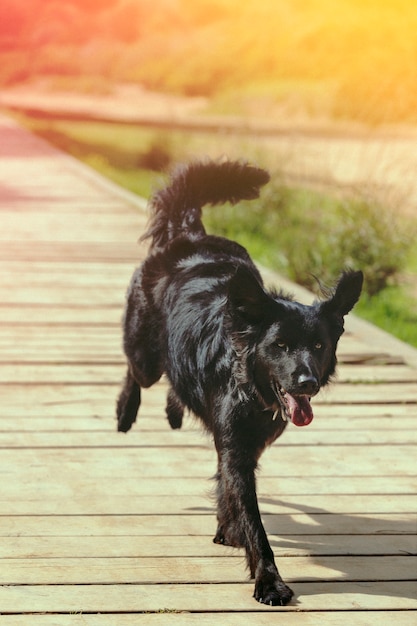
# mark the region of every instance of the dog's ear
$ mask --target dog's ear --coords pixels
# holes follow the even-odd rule
[[[324,312],[334,314],[338,317],[341,318],[349,313],[358,300],[362,289],[363,281],[363,273],[360,271],[352,271],[350,270],[343,273],[337,284],[331,297],[326,301],[322,305]]]
[[[229,284],[229,302],[233,313],[237,313],[248,322],[254,324],[258,323],[265,318],[273,302],[269,295],[265,291],[253,273],[247,268],[240,266],[231,280]]]

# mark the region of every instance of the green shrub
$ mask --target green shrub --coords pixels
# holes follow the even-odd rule
[[[319,288],[319,279],[321,284],[332,284],[344,268],[362,269],[365,276],[365,294],[374,295],[392,283],[406,262],[408,253],[414,236],[411,228],[393,217],[393,211],[385,210],[378,202],[362,197],[344,198],[326,195],[306,189],[291,188],[283,184],[270,183],[258,202],[238,205],[221,212],[209,212],[206,220],[212,230],[237,239],[249,248],[252,254],[261,261],[288,275],[293,280],[316,292]]]
[[[336,208],[337,221],[329,234],[329,248],[327,256],[332,267],[342,262],[346,265],[361,268],[364,272],[366,293],[371,296],[381,291],[390,285],[405,265],[410,247],[414,237],[408,225],[396,218],[393,210],[388,210],[375,201],[364,198],[341,201]]]

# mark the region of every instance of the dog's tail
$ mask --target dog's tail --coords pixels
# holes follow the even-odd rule
[[[201,208],[207,204],[221,204],[227,202],[235,203],[244,199],[253,199],[259,197],[259,188],[269,181],[269,175],[267,171],[246,163],[229,161],[199,161],[187,165],[183,165],[174,170],[169,184],[164,188],[156,192],[152,197],[150,203],[152,214],[150,224],[142,239],[152,237],[152,247],[159,247],[164,246],[179,235],[185,235],[192,239],[197,238],[205,234],[205,230],[201,220]]]

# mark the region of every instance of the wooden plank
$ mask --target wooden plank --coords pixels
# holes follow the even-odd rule
[[[17,585],[50,584],[71,585],[82,584],[86,579],[91,584],[186,584],[191,580],[195,583],[239,583],[244,581],[246,577],[244,561],[241,554],[239,556],[219,557],[162,557],[140,558],[69,558],[3,559],[0,574],[0,584]],[[377,581],[414,580],[416,575],[417,557],[385,556],[350,557],[344,556],[315,556],[313,557],[287,557],[281,561],[281,570],[289,583],[299,580],[301,571],[303,579],[310,582],[331,581]]]
[[[70,280],[66,277],[57,277],[48,281],[47,277],[32,282],[30,278],[19,277],[17,286],[6,280],[0,292],[3,304],[12,304],[17,307],[20,301],[28,306],[31,302],[43,304],[39,299],[38,294],[45,296],[45,302],[54,303],[52,296],[59,297],[58,302],[65,302],[69,305],[83,302],[97,305],[98,302],[103,302],[113,296],[112,302],[119,305],[122,313],[124,297],[128,284],[128,279],[112,280],[106,281],[104,276],[98,277],[95,281],[85,281]],[[98,295],[102,291],[102,298],[98,301],[94,294]],[[71,295],[71,300],[65,298],[67,293]],[[88,296],[90,290],[92,296],[89,300]]]
[[[54,385],[47,384],[42,385],[30,384],[24,384],[24,394],[22,394],[22,387],[18,384],[9,384],[1,388],[3,411],[9,407],[22,408],[27,411],[29,406],[31,411],[36,412],[41,407],[38,413],[44,415],[46,411],[52,410],[56,414],[58,409],[60,415],[88,415],[93,405],[95,410],[102,411],[113,416],[116,397],[120,389],[120,381],[112,385]],[[148,389],[147,402],[153,397],[161,402],[160,387]]]
[[[406,437],[410,436],[410,443],[413,443],[415,421],[417,416],[417,406],[409,405],[392,405],[388,407],[381,405],[335,406],[322,405],[314,407],[315,418],[308,428],[302,429],[288,427],[285,433],[275,445],[285,445],[294,439],[300,444],[305,439],[312,443],[341,443],[345,436],[357,437],[356,443],[362,443],[362,437],[369,437],[369,442],[383,443],[377,438],[388,436],[401,429]],[[39,409],[34,405],[29,416],[25,407],[2,402],[3,411],[0,416],[0,433],[61,433],[99,431],[113,434],[115,430],[115,415],[96,415],[92,417],[86,410],[81,417],[75,414],[69,415],[48,411],[46,405]],[[159,442],[165,446],[171,438],[171,430],[165,417],[164,404],[164,395],[150,405],[148,396],[149,390],[144,390],[145,399],[141,407],[136,425],[129,433],[129,437],[135,437],[148,446],[154,437],[158,438],[154,445]],[[186,414],[181,432],[184,439],[191,433],[210,442],[211,438],[203,430],[200,421]],[[393,439],[393,443],[399,443],[403,434],[397,434],[398,440]],[[1,388],[7,395],[7,388]]]
[[[359,366],[367,364],[379,366],[384,365],[404,365],[407,361],[399,354],[392,354],[376,347],[372,348],[367,347],[367,349],[364,347],[348,350],[338,350],[338,363]]]
[[[45,587],[39,586],[0,586],[0,604],[3,613],[52,612],[67,613],[71,612],[100,613],[134,613],[146,611],[156,612],[164,609],[172,611],[222,612],[235,611],[237,607],[243,614],[252,612],[279,613],[306,611],[322,611],[324,606],[327,611],[351,611],[416,610],[415,582],[339,582],[297,582],[295,589],[296,597],[292,604],[286,607],[268,607],[255,602],[253,598],[253,584],[222,584],[210,585],[198,584],[176,585],[92,585],[74,586],[58,585]],[[348,619],[359,619],[354,617]]]
[[[31,432],[27,430],[7,432],[2,432],[3,423],[7,421],[5,416],[0,421],[0,448],[44,448],[55,447],[70,448],[79,446],[96,448],[105,447],[169,447],[181,445],[186,447],[204,445],[211,446],[211,438],[201,433],[197,430],[183,430],[179,436],[173,433],[162,413],[157,425],[160,428],[150,431],[142,431],[142,424],[127,437],[116,436],[116,420],[106,420],[106,432],[97,432],[98,427],[91,426],[94,430],[88,432],[89,425],[83,424],[86,428],[83,433],[71,431],[66,433],[63,426],[61,432]],[[402,430],[395,430],[393,423],[390,428],[379,430],[358,431],[353,428],[344,430],[340,428],[336,431],[316,430],[311,426],[308,434],[292,428],[288,428],[285,434],[276,445],[281,446],[291,446],[295,447],[317,445],[323,446],[343,444],[348,445],[408,445],[417,443],[417,431],[413,429],[416,417],[404,419],[401,425]],[[9,428],[16,428],[15,424],[8,424]],[[156,421],[159,416],[155,415],[151,419]],[[405,428],[410,423],[410,429]]]
[[[312,401],[315,411],[316,416],[332,418],[331,425],[333,429],[333,423],[338,421],[334,418],[341,417],[347,417],[352,420],[356,420],[361,423],[363,428],[363,421],[372,417],[378,419],[378,424],[380,418],[389,417],[396,419],[401,422],[401,418],[416,414],[417,408],[417,403],[406,404],[399,401],[393,404],[386,404],[383,400],[379,403],[369,404],[362,404],[358,403],[352,404],[341,404],[335,401],[332,405],[319,403],[320,395]],[[317,426],[317,420],[312,424]]]
[[[161,557],[219,557],[226,558],[239,554],[243,557],[243,550],[229,549],[213,543],[209,536],[158,536],[153,542],[145,541],[142,536],[111,536],[111,541],[109,536],[47,536],[14,536],[12,542],[9,537],[0,536],[0,559],[11,559],[82,558]],[[334,535],[330,543],[324,535],[306,535],[287,535],[283,538],[274,538],[272,543],[277,558],[291,556],[333,556],[337,555],[350,556],[356,555],[361,556],[403,556],[417,554],[416,535],[392,535],[388,536],[372,535]]]
[[[13,384],[19,382],[26,382],[30,384],[37,383],[43,383],[46,379],[51,384],[76,384],[82,382],[93,384],[114,384],[115,382],[122,381],[125,375],[126,367],[123,357],[115,358],[120,363],[82,364],[77,363],[69,364],[64,360],[51,365],[40,362],[28,364],[16,363],[1,365],[0,370],[0,384]],[[7,355],[3,352],[2,358],[6,359]]]
[[[3,280],[7,280],[12,281],[14,276],[18,276],[25,280],[55,280],[57,276],[65,281],[75,282],[79,277],[81,284],[85,281],[90,282],[96,280],[101,276],[112,281],[120,282],[125,279],[129,280],[135,266],[139,262],[134,257],[131,261],[127,260],[123,263],[115,264],[111,259],[100,261],[92,260],[83,264],[83,271],[81,276],[76,270],[73,263],[62,259],[60,263],[52,263],[48,261],[36,260],[29,264],[18,256],[14,260],[10,259],[9,263],[3,263],[0,268],[0,278],[2,282],[1,288],[3,288]],[[144,246],[136,246],[137,252],[145,253],[146,251]]]
[[[97,487],[90,483],[88,488],[79,476],[72,477],[58,472],[54,480],[42,479],[41,489],[37,483],[38,479],[27,480],[13,475],[14,480],[20,484],[17,492],[15,486],[5,487],[0,496],[0,505],[2,514],[27,514],[30,502],[30,512],[35,515],[58,514],[105,514],[108,506],[108,494],[111,486],[115,489],[114,506],[118,513],[127,515],[139,512],[143,515],[185,514],[197,512],[201,514],[215,515],[214,500],[206,493],[207,489],[202,488],[201,495],[161,495],[156,496],[137,494],[133,484],[130,489],[123,485],[123,493],[118,492],[116,480]],[[280,515],[299,511],[303,511],[311,515],[324,512],[343,514],[362,513],[394,513],[417,514],[417,498],[406,498],[402,495],[358,495],[354,498],[350,495],[282,495],[277,484],[274,491],[266,495],[259,494],[259,502],[262,513]],[[53,502],[44,498],[44,492],[49,492],[53,498]]]
[[[414,475],[404,476],[368,476],[365,481],[362,477],[351,477],[347,480],[343,477],[335,477],[330,481],[324,476],[300,476],[295,479],[291,477],[266,477],[261,474],[258,478],[258,496],[266,498],[275,493],[275,497],[314,495],[347,495],[353,500],[355,495],[384,495],[390,498],[391,495],[402,495],[407,502],[415,493],[415,486],[416,480]],[[214,488],[214,482],[209,478],[182,477],[180,481],[175,477],[165,477],[162,481],[159,477],[147,478],[145,482],[136,476],[125,476],[123,480],[123,493],[132,493],[137,497],[150,495],[159,496],[204,496],[208,500]],[[105,488],[111,493],[117,493],[120,487],[120,479],[116,476],[106,476],[105,486],[101,488],[96,476],[83,475],[82,480],[82,491],[95,491],[98,495]],[[35,478],[28,480],[24,475],[18,479],[18,492],[33,489],[32,484],[39,479]],[[42,476],[42,489],[56,485],[45,472]],[[66,474],[61,474],[56,477],[56,481],[60,481],[62,486],[71,484],[71,478]],[[74,476],[72,488],[75,490],[80,489],[80,477]],[[13,489],[4,483],[5,497]],[[36,491],[40,491],[38,483]]]
[[[406,502],[410,500],[415,493],[416,480],[414,475],[404,476],[368,476],[365,481],[362,477],[349,477],[348,481],[344,477],[334,478],[330,481],[325,476],[300,476],[295,479],[291,477],[266,477],[261,474],[258,478],[258,495],[262,498],[272,497],[283,498],[289,495],[296,496],[327,495],[338,496],[347,495],[353,503],[356,495],[373,496],[383,496],[389,501],[392,495],[401,495]],[[207,505],[214,487],[213,481],[207,478],[182,477],[180,481],[175,477],[166,477],[162,480],[158,477],[149,478],[145,481],[136,476],[125,476],[123,480],[123,493],[130,493],[138,497],[152,495],[156,497],[168,495],[174,497],[200,496],[205,497]],[[79,477],[75,476],[71,484],[71,476],[64,474],[59,474],[54,482],[46,472],[42,477],[42,491],[52,487],[56,488],[56,481],[60,481],[61,486],[68,485],[75,491],[80,490],[101,493],[106,490],[110,493],[117,493],[120,487],[120,479],[116,476],[107,476],[104,484],[99,483],[96,476],[83,475],[81,484]],[[38,478],[27,479],[27,476],[21,476],[17,482],[19,494],[31,489],[34,496],[33,487]],[[7,483],[3,483],[4,495],[9,497],[13,487]],[[36,484],[36,494],[39,490],[40,485]]]
[[[215,451],[208,447],[199,447],[179,447],[176,454],[167,455],[165,450],[163,463],[161,457],[161,448],[141,448],[140,453],[135,448],[103,449],[60,448],[3,450],[1,454],[5,468],[12,468],[15,475],[23,475],[29,466],[33,476],[40,476],[48,472],[59,473],[66,466],[72,473],[82,473],[87,458],[91,475],[105,480],[110,476],[122,476],[129,473],[134,476],[163,478],[174,476],[180,479],[189,475],[188,468],[193,467],[193,476],[207,479],[212,476],[216,465]],[[306,473],[310,476],[327,476],[330,481],[334,477],[363,476],[393,475],[398,476],[413,475],[415,470],[415,449],[411,446],[328,446],[316,451],[307,446],[300,447],[300,455],[295,455],[292,446],[276,446],[269,450],[262,458],[262,475],[280,478],[292,478]],[[115,433],[122,443],[124,435],[120,433]]]
[[[0,246],[0,260],[11,262],[18,258],[22,261],[28,262],[38,261],[54,263],[71,262],[75,264],[74,270],[80,262],[83,266],[87,262],[101,262],[126,263],[138,264],[143,255],[140,251],[136,242],[130,238],[123,241],[92,241],[84,242],[68,239],[66,241],[56,242],[53,237],[49,241],[38,234],[38,238],[31,238],[29,247],[27,240],[16,237],[13,242],[7,241],[5,245]],[[74,207],[74,220],[76,215]]]
[[[101,214],[98,210],[95,214],[92,210],[84,213],[81,220],[74,219],[74,214],[59,211],[59,205],[56,211],[40,212],[33,209],[29,221],[25,211],[21,216],[21,223],[19,223],[19,214],[15,211],[9,211],[2,209],[2,238],[6,241],[16,236],[17,231],[21,237],[31,238],[33,231],[41,233],[44,240],[65,241],[69,239],[68,233],[71,233],[70,238],[74,241],[99,241],[104,242],[109,239],[111,241],[132,241],[132,218],[130,214],[125,212],[113,215],[109,214]],[[141,234],[141,226],[138,222],[137,239]],[[142,229],[145,222],[142,218]],[[82,213],[82,204],[79,207]]]
[[[105,478],[108,473],[109,458],[111,457],[113,472],[120,476],[130,472],[134,475],[141,476],[143,480],[147,477],[188,476],[190,466],[194,476],[206,478],[212,475],[216,465],[216,456],[212,446],[200,447],[178,447],[177,454],[172,453],[161,461],[153,448],[140,448],[140,453],[133,447],[128,447],[118,450],[112,448],[106,449],[88,448],[88,455],[81,447],[77,449],[51,448],[46,450],[26,449],[12,450],[4,449],[1,455],[6,468],[12,464],[17,475],[31,466],[34,473],[48,467],[50,472],[70,471],[81,471],[87,457],[91,473],[98,472]],[[328,476],[329,481],[333,476],[368,476],[385,475],[389,466],[389,475],[415,475],[415,450],[413,446],[352,446],[301,447],[298,456],[294,453],[293,447],[276,445],[268,450],[262,458],[262,476],[296,476],[304,474],[303,468],[308,466],[308,476]],[[127,438],[125,434],[115,433],[115,438]],[[180,445],[181,431],[176,431],[176,435]]]
[[[216,467],[216,460],[214,451],[202,448],[179,448],[177,454],[168,454],[164,450],[164,462],[155,456],[161,456],[161,448],[128,448],[117,450],[113,448],[105,449],[85,448],[73,449],[56,448],[39,450],[19,449],[12,451],[4,449],[1,454],[4,460],[4,468],[14,468],[6,472],[18,481],[23,480],[29,467],[31,474],[31,480],[41,480],[49,475],[63,478],[71,473],[74,482],[82,479],[85,474],[84,466],[87,458],[89,463],[89,474],[104,482],[108,476],[136,476],[144,481],[151,477],[163,479],[175,476],[179,482],[190,474],[184,467],[198,466],[193,469],[194,477],[206,480],[212,477]],[[403,446],[389,448],[389,454],[378,446],[348,446],[326,447],[313,454],[310,447],[299,448],[299,455],[294,455],[293,447],[283,447],[278,450],[278,445],[275,449],[271,449],[262,462],[262,476],[273,477],[278,481],[281,476],[295,479],[301,472],[300,465],[305,457],[305,467],[309,468],[308,475],[330,480],[343,478],[348,481],[350,476],[362,477],[390,475],[401,476],[413,476],[415,471],[415,456],[411,447]],[[352,470],[353,458],[356,465]]]
[[[25,346],[25,357],[30,363],[39,361],[45,363],[49,360],[53,362],[64,362],[72,356],[77,355],[81,361],[86,360],[91,362],[103,360],[103,353],[117,355],[119,361],[122,354],[121,344],[122,336],[120,332],[112,326],[107,330],[104,324],[102,337],[94,336],[94,332],[100,327],[89,328],[90,332],[83,332],[83,328],[79,328],[80,334],[78,341],[81,341],[81,336],[86,341],[81,345],[77,345],[76,337],[61,338],[56,336],[49,329],[38,330],[37,335],[32,338],[21,338],[17,340],[19,344],[13,344],[10,337],[7,343],[2,346],[7,355],[7,361],[20,361],[23,346]],[[105,340],[105,330],[109,333],[107,344]]]
[[[202,515],[197,512],[186,515],[117,515],[113,512],[102,515],[32,515],[12,515],[0,516],[0,536],[12,537],[17,536],[119,536],[123,535],[148,537],[185,535],[198,536],[207,536],[209,541],[214,535],[216,523],[214,515]],[[318,535],[328,537],[328,543],[333,544],[339,540],[339,535],[408,535],[415,534],[416,526],[415,515],[382,513],[378,514],[360,514],[336,515],[327,512],[310,514],[303,512],[288,514],[263,516],[265,527],[269,536]],[[109,494],[109,502],[112,503],[112,494]],[[349,542],[348,536],[346,542],[347,546]]]
[[[351,414],[333,408],[335,415],[330,417],[323,412],[324,404],[314,408],[315,418],[308,428],[302,429],[289,426],[281,438],[274,445],[282,446],[295,441],[300,444],[305,440],[314,443],[326,444],[328,442],[340,443],[343,437],[357,437],[356,443],[361,443],[362,436],[370,437],[375,435],[375,442],[379,442],[377,438],[392,435],[398,430],[399,423],[406,434],[410,433],[411,441],[414,436],[413,428],[416,420],[417,407],[408,407],[401,412],[397,410],[394,415],[385,415],[384,407],[380,407],[380,413],[368,411],[368,407],[350,407]],[[15,407],[6,405],[0,419],[0,433],[37,433],[40,437],[46,433],[62,434],[98,431],[105,433],[115,433],[115,416],[97,416],[94,420],[90,416],[60,415],[58,420],[56,415],[36,415],[32,406],[18,414]],[[149,445],[153,437],[157,438],[154,445],[165,444],[171,439],[171,429],[165,417],[163,395],[160,401],[161,406],[149,405],[147,401],[141,406],[136,424],[125,439],[136,438]],[[200,437],[211,443],[211,436],[204,432],[199,420],[185,414],[181,435],[185,441],[188,436],[191,442],[193,437]],[[393,443],[401,442],[394,439]]]
[[[102,274],[97,271],[96,275],[84,275],[84,267],[80,272],[79,279],[76,274],[55,273],[35,275],[29,274],[23,274],[19,279],[19,284],[16,286],[16,276],[14,272],[6,274],[0,272],[0,276],[3,282],[2,287],[2,294],[6,295],[9,289],[18,290],[30,290],[34,291],[49,289],[78,290],[80,297],[85,289],[95,289],[100,288],[107,292],[113,291],[116,296],[124,295],[128,286],[132,268],[128,271],[122,273],[106,275],[104,266]],[[118,267],[124,267],[119,264]]]
[[[222,612],[200,613],[177,612],[161,609],[157,613],[133,614],[118,613],[93,615],[81,612],[68,615],[48,615],[30,614],[30,626],[116,626],[181,626],[245,626],[249,620],[257,626],[271,626],[271,615],[267,612],[260,613],[254,611],[242,614]],[[345,611],[330,612],[300,611],[298,613],[285,611],[285,626],[292,626],[346,626],[353,617],[356,626],[390,626],[394,623],[398,626],[415,626],[417,615],[414,611],[386,611],[368,610],[357,613],[354,617]],[[0,616],[0,626],[27,626],[28,616],[9,615],[5,616]]]
[[[53,329],[53,332],[43,332],[35,325],[33,326],[9,326],[4,328],[0,335],[0,343],[5,348],[12,348],[15,342],[19,343],[18,348],[29,345],[32,343],[38,346],[47,347],[52,344],[57,343],[63,347],[74,342],[78,339],[87,341],[93,345],[101,344],[105,339],[112,343],[116,343],[120,339],[122,332],[121,328],[101,326],[92,328],[76,327],[58,327]],[[120,316],[122,316],[122,309],[120,309]]]
[[[34,304],[49,304],[53,305],[60,304],[71,305],[75,302],[87,302],[98,307],[109,306],[118,306],[122,312],[124,302],[124,292],[109,288],[104,288],[100,285],[96,285],[95,288],[84,288],[84,298],[83,295],[83,288],[79,288],[74,285],[64,289],[52,289],[48,286],[39,285],[34,288],[22,285],[18,285],[12,290],[6,290],[2,292],[3,303],[18,306],[23,305],[30,306]]]
[[[390,383],[389,385],[381,384],[356,384],[338,383],[325,388],[320,393],[320,402],[325,403],[348,403],[352,404],[373,403],[384,403],[389,404],[401,402],[415,404],[417,396],[417,383]]]
[[[307,428],[302,429],[289,425],[284,434],[274,445],[283,446],[295,441],[301,446],[304,441],[323,444],[328,443],[342,443],[345,436],[357,434],[359,444],[362,436],[376,437],[372,441],[378,442],[378,432],[387,433],[403,429],[406,435],[413,430],[417,413],[416,407],[406,407],[406,416],[400,411],[401,407],[392,405],[392,415],[384,406],[380,406],[380,413],[373,410],[379,407],[364,405],[359,407],[357,416],[335,408],[330,416],[323,413],[324,405],[315,408],[315,419]],[[116,426],[115,421],[115,396],[108,398],[108,406],[100,407],[100,413],[91,413],[91,404],[78,414],[69,407],[60,406],[58,413],[55,403],[34,403],[30,415],[24,405],[5,402],[0,420],[0,432],[38,432],[61,433],[97,431],[114,434]],[[168,440],[178,441],[172,438],[172,431],[166,419],[164,393],[159,399],[147,390],[146,399],[141,406],[136,424],[125,439],[135,438],[149,446],[151,436],[157,437],[156,446],[163,442],[163,436]],[[203,430],[199,420],[186,414],[180,436],[186,441],[187,437],[195,436],[209,444],[213,439]],[[2,388],[6,396],[9,389],[8,385]]]
[[[345,364],[341,363],[337,370],[337,383],[350,383],[354,384],[363,383],[374,383],[413,382],[417,382],[417,370],[408,366],[404,365],[363,365],[362,366]]]
[[[102,309],[93,305],[89,306],[87,302],[82,305],[77,306],[77,304],[69,303],[65,306],[55,305],[46,305],[43,303],[39,303],[30,307],[30,316],[28,316],[27,306],[16,306],[12,303],[8,305],[4,302],[0,302],[0,323],[5,327],[10,325],[33,326],[37,327],[39,332],[44,328],[51,329],[58,326],[67,326],[71,325],[75,328],[83,327],[99,326],[121,328],[121,310],[119,305],[112,307],[106,307],[104,316]]]

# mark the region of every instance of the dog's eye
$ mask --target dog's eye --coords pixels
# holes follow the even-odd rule
[[[317,350],[321,350],[322,348],[322,343],[318,342],[316,342],[314,348]]]
[[[284,350],[287,349],[287,345],[283,342],[279,340],[277,342],[276,340],[276,344],[280,349]]]

